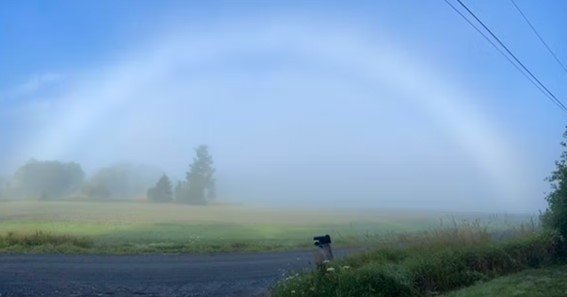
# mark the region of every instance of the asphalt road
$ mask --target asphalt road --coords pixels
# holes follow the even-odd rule
[[[286,276],[304,269],[312,269],[313,252],[295,252],[248,254],[184,255],[145,255],[127,256],[87,255],[0,255],[0,297],[13,296],[195,296],[223,296],[238,297],[265,296],[274,283]],[[347,251],[340,251],[338,256],[344,256]]]

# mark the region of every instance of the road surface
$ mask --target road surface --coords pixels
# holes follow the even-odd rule
[[[91,255],[0,255],[0,297],[13,296],[189,296],[195,297],[210,296],[245,297],[266,295],[270,286],[287,275],[306,269],[312,269],[313,253],[309,251],[297,252],[246,254],[188,255],[147,255],[125,256]],[[340,251],[338,256],[344,256],[348,251]]]

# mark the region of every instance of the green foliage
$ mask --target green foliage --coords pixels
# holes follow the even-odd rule
[[[17,197],[47,200],[51,200],[64,198],[78,191],[83,183],[84,177],[84,173],[80,165],[74,162],[68,163],[64,163],[57,161],[43,161],[31,160],[18,169],[13,178],[11,194]]]
[[[289,277],[277,287],[273,296],[337,296],[378,297],[395,297],[416,296],[417,294],[407,271],[404,271],[402,266],[385,264],[381,265],[372,263],[356,270],[351,269],[349,266],[340,266],[330,267],[329,271],[318,273],[309,274],[301,276],[297,275]]]
[[[173,199],[172,185],[167,175],[163,174],[155,186],[149,189],[147,193],[147,196],[150,201],[161,202],[171,202]]]
[[[215,198],[216,192],[214,174],[215,170],[213,166],[213,160],[206,145],[200,145],[195,149],[196,157],[194,158],[189,170],[186,175],[186,181],[177,185],[180,188],[176,190],[176,198],[181,202],[193,204],[205,204]]]
[[[424,244],[419,242],[396,249],[388,248],[363,255],[356,256],[331,264],[327,270],[291,277],[276,286],[272,296],[276,297],[295,296],[321,297],[328,296],[418,296],[435,295],[503,275],[526,269],[552,263],[557,259],[558,254],[557,243],[560,239],[554,234],[547,233],[499,243],[488,241],[461,241],[446,247],[435,243],[433,238]]]
[[[8,232],[6,235],[0,236],[0,250],[18,252],[23,249],[28,250],[32,250],[39,247],[39,251],[45,251],[47,246],[50,250],[57,250],[57,248],[64,248],[60,251],[64,251],[69,248],[81,250],[91,248],[93,245],[93,241],[86,237],[81,237],[66,235],[58,235],[39,231],[31,233],[20,233]]]
[[[548,195],[546,198],[549,205],[547,210],[541,218],[546,228],[558,230],[563,237],[567,237],[567,144],[565,140],[567,140],[567,130],[563,135],[564,140],[561,144],[563,151],[558,161],[556,161],[556,168],[548,179],[551,184],[552,191]]]

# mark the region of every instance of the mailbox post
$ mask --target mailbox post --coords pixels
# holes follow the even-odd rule
[[[322,236],[316,236],[312,239],[316,242],[313,244],[319,248],[315,254],[315,262],[318,267],[322,267],[325,263],[334,259],[331,247],[331,238],[329,234]]]

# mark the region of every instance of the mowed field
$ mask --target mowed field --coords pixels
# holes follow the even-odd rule
[[[178,204],[164,204],[139,202],[5,201],[0,203],[0,252],[138,253],[264,251],[297,249],[311,247],[313,235],[331,234],[337,246],[367,246],[392,233],[414,232],[459,224],[463,222],[474,222],[483,228],[510,228],[530,221],[529,216],[512,215],[456,214],[440,212],[377,210],[304,210],[263,208],[228,205],[197,206]]]

